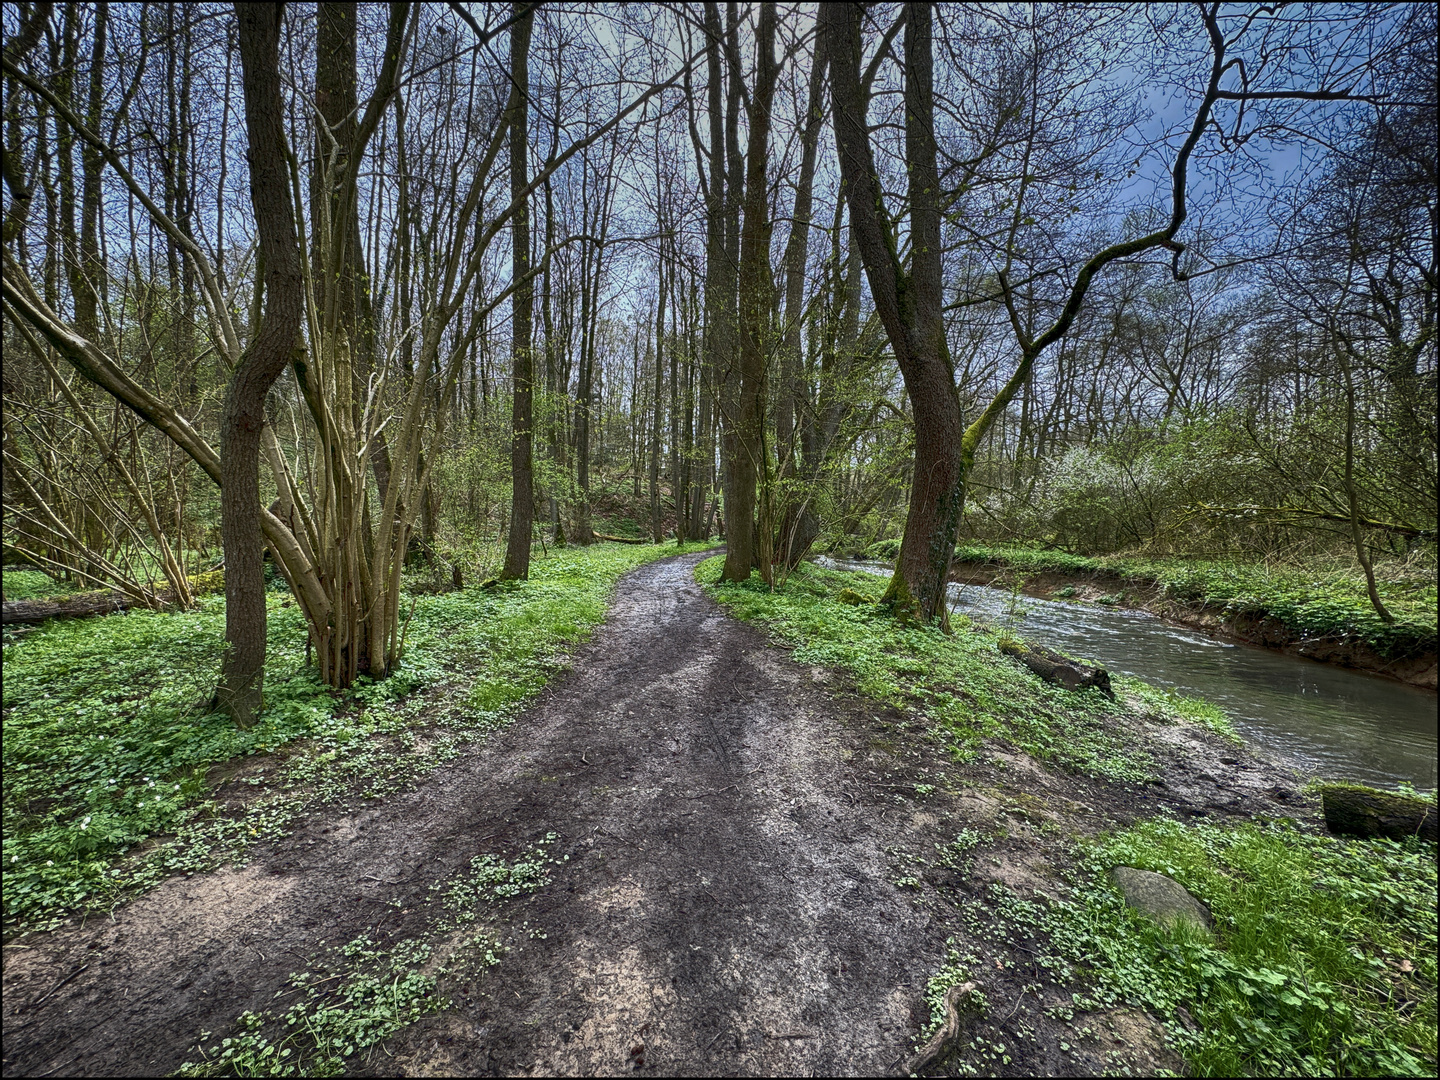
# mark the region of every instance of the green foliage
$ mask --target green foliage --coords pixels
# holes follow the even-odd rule
[[[1085,773],[1119,780],[1142,781],[1153,775],[1153,763],[1122,727],[1132,705],[1113,703],[1097,694],[1075,694],[1037,679],[998,653],[996,636],[961,616],[953,620],[955,632],[947,635],[938,628],[904,624],[876,605],[845,603],[844,592],[873,587],[874,576],[829,570],[807,563],[800,566],[781,590],[771,591],[754,575],[748,582],[707,586],[709,592],[739,618],[762,623],[776,640],[794,649],[795,660],[839,669],[850,675],[860,693],[884,705],[916,713],[949,739],[956,757],[969,758],[986,737],[1001,737],[1035,757]],[[1146,712],[1171,721],[1190,721],[1201,711],[1155,691],[1140,702]],[[720,558],[703,561],[695,573],[700,582],[712,582],[719,576]]]
[[[304,662],[305,627],[298,608],[284,593],[268,593],[269,630],[265,708],[259,724],[245,733],[203,707],[213,694],[223,645],[223,597],[206,597],[190,613],[143,612],[82,620],[53,620],[4,647],[4,897],[5,931],[53,925],[70,910],[105,906],[168,875],[206,870],[223,859],[239,859],[258,842],[283,835],[295,819],[322,803],[383,796],[402,788],[510,719],[602,618],[619,574],[647,561],[676,553],[675,545],[643,546],[601,544],[533,560],[530,581],[417,598],[400,669],[383,681],[364,680],[342,695],[320,685]],[[223,806],[215,789],[236,772]]]
[[[1056,905],[1042,918],[1059,958],[1088,975],[1094,987],[1076,1001],[1080,1007],[1106,1007],[1121,1002],[1144,1008],[1169,1020],[1173,1039],[1197,1075],[1436,1075],[1436,867],[1433,845],[1383,840],[1354,840],[1304,833],[1287,823],[1251,823],[1235,827],[1154,819],[1094,843],[1083,856],[1081,879],[1070,901]],[[1209,906],[1214,917],[1217,941],[1181,927],[1170,932],[1126,906],[1107,874],[1116,865],[1132,866],[1171,875]]]
[[[1380,596],[1397,621],[1384,624],[1370,603],[1364,581],[1354,570],[1286,568],[1230,561],[1124,556],[1091,557],[1034,548],[965,546],[957,549],[955,558],[966,561],[997,562],[1027,573],[1108,574],[1136,584],[1160,586],[1166,595],[1180,602],[1221,608],[1227,617],[1275,618],[1300,637],[1330,637],[1367,645],[1385,657],[1400,658],[1435,651],[1437,640],[1437,588],[1433,574],[1418,578],[1407,576],[1377,582]]]
[[[7,569],[3,571],[3,593],[6,601],[17,601],[43,599],[67,594],[83,587],[57,580],[41,570]]]
[[[885,561],[892,561],[898,557],[901,543],[899,539],[886,539],[869,546],[864,553],[866,559]]]
[[[4,645],[4,898],[6,925],[108,897],[128,878],[116,860],[153,835],[173,832],[191,819],[206,790],[206,769],[220,761],[273,748],[308,733],[334,708],[326,692],[302,670],[303,625],[295,608],[284,609],[277,595],[270,598],[270,673],[265,720],[247,733],[198,706],[213,694],[223,643],[223,601],[211,597],[190,612],[167,614],[141,611],[95,619],[51,621],[17,642]]]
[[[508,863],[492,854],[483,854],[471,859],[469,871],[453,880],[447,888],[441,883],[432,886],[432,890],[443,892],[443,904],[461,920],[474,920],[477,906],[486,901],[493,903],[511,899],[537,889],[549,880],[548,864],[555,860],[547,858],[546,850],[558,837],[558,833],[546,833],[543,840],[524,857]],[[560,861],[569,860],[565,855]]]
[[[1202,727],[1239,744],[1242,740],[1225,711],[1203,699],[1188,697],[1170,688],[1157,687],[1127,675],[1111,674],[1112,687],[1117,693],[1122,692],[1136,704],[1144,708],[1150,717],[1163,723],[1177,719]]]

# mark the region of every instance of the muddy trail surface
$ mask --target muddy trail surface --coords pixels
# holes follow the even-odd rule
[[[308,969],[319,986],[332,978],[316,959],[363,936],[383,950],[419,940],[435,944],[436,994],[452,1002],[344,1061],[344,1071],[385,1075],[568,1074],[815,1075],[904,1073],[928,1014],[923,988],[952,945],[967,952],[995,1014],[971,1022],[962,1041],[989,1056],[932,1066],[1007,1075],[1145,1074],[1182,1068],[1154,1018],[1129,1010],[1073,1015],[1070,992],[1035,965],[1039,943],[959,917],[984,911],[996,887],[1036,899],[1061,895],[1069,839],[1167,810],[1183,817],[1245,818],[1254,812],[1315,815],[1291,774],[1199,729],[1131,719],[1164,780],[1118,786],[1052,769],[998,743],[978,761],[957,765],[920,717],[877,708],[831,671],[798,664],[751,627],[727,617],[694,583],[696,554],[644,565],[621,580],[607,623],[513,724],[403,793],[356,812],[322,811],[241,868],[170,880],[112,915],[6,945],[4,980],[5,1075],[156,1075],[197,1060],[202,1031],[222,1038],[245,1010],[283,1012],[296,998],[290,975]],[[437,903],[480,855],[515,860],[543,849],[549,874],[538,887],[474,912],[497,947],[477,960]],[[944,865],[935,851],[965,829],[990,836],[983,858]]]
[[[28,938],[6,956],[5,1073],[149,1075],[171,1071],[185,1061],[201,1030],[223,1031],[243,1009],[264,1009],[318,942],[346,941],[375,925],[389,900],[416,907],[428,888],[481,852],[519,850],[553,832],[564,854],[546,886],[521,904],[526,922],[546,934],[515,947],[472,1003],[411,1034],[407,1060],[414,1071],[578,1074],[651,1068],[664,1073],[877,1073],[892,1069],[907,1051],[921,988],[940,948],[930,918],[888,882],[885,848],[906,826],[854,801],[835,721],[837,701],[751,629],[723,615],[693,581],[694,555],[646,565],[622,581],[608,621],[562,677],[511,727],[410,793],[346,820],[316,820],[242,869],[169,882],[97,926]],[[80,972],[38,1004],[52,981]],[[399,915],[387,933],[406,932]]]

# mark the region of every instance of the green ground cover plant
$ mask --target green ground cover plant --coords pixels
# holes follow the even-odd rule
[[[432,896],[423,903],[442,907],[425,934],[380,947],[369,931],[342,946],[319,950],[302,971],[292,972],[274,1008],[240,1013],[231,1032],[215,1040],[211,1031],[201,1032],[193,1051],[197,1057],[181,1066],[176,1076],[341,1076],[363,1052],[369,1065],[378,1044],[423,1017],[451,1006],[443,984],[455,972],[466,989],[480,973],[501,963],[506,950],[492,926],[474,927],[482,914],[493,913],[514,898],[535,891],[550,880],[550,865],[563,861],[547,852],[556,838],[554,833],[510,862],[489,852],[472,860],[469,870],[431,886]]]
[[[676,545],[603,545],[555,550],[533,561],[530,581],[415,597],[404,660],[392,677],[338,694],[319,684],[306,664],[304,619],[282,587],[268,594],[269,632],[266,707],[259,724],[244,733],[203,707],[213,692],[223,643],[223,597],[206,597],[189,613],[143,612],[81,620],[53,620],[32,631],[4,637],[4,932],[54,925],[74,910],[102,907],[174,873],[200,872],[285,832],[296,818],[323,803],[378,797],[401,789],[509,719],[563,663],[565,654],[601,621],[618,576],[639,564],[678,552]],[[216,792],[227,779],[232,793],[221,803]]]
[[[1166,1019],[1174,1043],[1196,1075],[1436,1075],[1436,862],[1434,845],[1420,841],[1360,840],[1308,833],[1287,822],[1256,822],[1239,825],[1187,824],[1159,817],[1093,842],[1083,852],[1079,880],[1070,900],[1029,914],[1049,932],[1056,955],[1092,987],[1076,997],[1078,1008],[1136,1005]],[[1216,923],[1214,940],[1182,926],[1171,933],[1127,907],[1107,873],[1118,864],[1169,874],[1208,905]],[[1010,896],[1001,906],[1019,911],[1030,903]]]
[[[42,571],[25,569],[5,569],[3,573],[3,593],[6,601],[19,601],[41,599],[67,594],[85,587],[56,580]]]
[[[998,652],[999,635],[961,615],[952,619],[953,633],[902,623],[869,600],[877,590],[874,576],[802,564],[780,590],[772,591],[754,575],[747,583],[715,585],[721,563],[718,557],[700,562],[695,574],[708,592],[739,618],[760,623],[801,662],[837,668],[851,675],[859,692],[880,704],[921,714],[932,729],[945,735],[958,759],[969,759],[986,737],[1000,737],[1035,757],[1087,774],[1125,781],[1143,781],[1154,775],[1154,763],[1122,726],[1126,713],[1139,713],[1168,722],[1196,722],[1233,736],[1226,717],[1213,707],[1121,677],[1113,681],[1121,701],[1113,703],[1096,692],[1073,693],[1044,682]]]
[[[1437,584],[1432,570],[1421,574],[1402,571],[1377,579],[1377,589],[1396,622],[1385,624],[1369,602],[1363,578],[1354,569],[1285,567],[1231,561],[1120,555],[1091,557],[1035,548],[964,546],[956,549],[957,560],[998,563],[1024,573],[1110,574],[1138,584],[1160,586],[1168,596],[1182,603],[1221,607],[1227,616],[1273,617],[1303,637],[1330,637],[1367,645],[1385,657],[1402,658],[1435,651],[1437,642]]]

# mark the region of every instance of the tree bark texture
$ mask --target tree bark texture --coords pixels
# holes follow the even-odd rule
[[[901,616],[926,621],[945,616],[945,587],[962,509],[961,416],[942,315],[939,183],[933,122],[933,81],[930,4],[906,4],[904,61],[911,266],[906,271],[886,211],[866,125],[867,97],[861,78],[861,6],[837,3],[821,7],[820,28],[831,72],[833,117],[842,176],[851,216],[853,242],[859,247],[876,307],[896,357],[914,413],[916,448],[904,537],[894,573],[883,600]]]
[[[726,302],[726,190],[727,178],[723,107],[724,77],[720,52],[721,24],[717,5],[712,1],[704,4],[705,48],[707,72],[707,111],[709,119],[709,174],[706,189],[706,251],[704,293],[704,332],[700,378],[701,383],[698,449],[699,468],[692,494],[690,534],[701,537],[709,530],[705,506],[715,487],[712,407],[717,376],[727,355],[730,327]],[[697,169],[705,167],[697,148]]]
[[[303,318],[302,272],[285,150],[286,140],[278,64],[281,7],[277,4],[236,4],[249,154],[251,195],[265,270],[265,309],[259,332],[236,366],[224,396],[221,425],[221,531],[226,563],[226,651],[216,702],[241,728],[252,726],[262,705],[267,621],[262,560],[261,507],[258,477],[260,443],[266,394],[291,357]]]
[[[530,267],[530,245],[527,150],[528,136],[528,56],[534,4],[515,4],[516,21],[511,28],[511,77],[516,96],[509,130],[512,203],[515,203],[512,240],[512,280],[523,283],[513,293],[512,308],[513,394],[512,417],[512,499],[507,549],[501,575],[502,579],[527,579],[534,511],[533,444],[533,360],[531,349],[534,286],[528,278]]]
[[[769,522],[762,529],[763,550],[756,551],[756,483],[766,464],[763,437],[764,391],[773,289],[769,257],[771,226],[768,213],[766,172],[771,111],[778,68],[774,56],[775,14],[774,3],[762,3],[757,28],[757,75],[751,98],[749,139],[747,148],[744,211],[739,269],[740,343],[737,370],[727,382],[732,386],[724,445],[731,480],[726,505],[727,554],[721,580],[745,581],[758,559],[765,580],[771,576]]]

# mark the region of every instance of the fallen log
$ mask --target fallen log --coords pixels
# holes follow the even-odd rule
[[[1322,785],[1320,791],[1324,816],[1328,828],[1332,833],[1370,838],[1379,837],[1399,839],[1415,835],[1432,842],[1437,841],[1437,817],[1435,805],[1421,798],[1354,784],[1334,783]]]
[[[1105,668],[1072,660],[1053,650],[1037,645],[1010,640],[1002,640],[999,645],[1000,652],[1018,659],[1043,679],[1072,691],[1094,687],[1111,700],[1115,699],[1108,673]]]
[[[641,545],[652,543],[648,538],[640,538],[624,537],[615,535],[601,534],[596,533],[597,540],[615,542],[624,544]]]
[[[50,618],[92,617],[126,611],[134,607],[148,607],[137,598],[115,590],[92,590],[45,599],[14,601],[5,601],[0,616],[0,624],[6,625],[38,623]],[[223,572],[215,571],[194,576],[189,579],[192,594],[196,596],[223,588]],[[172,605],[175,600],[174,590],[168,587],[155,591],[155,601],[162,607]]]
[[[138,603],[136,599],[117,591],[96,590],[54,598],[38,600],[8,601],[3,603],[3,613],[0,618],[4,625],[34,623],[55,617],[81,617],[101,615],[127,610]]]

